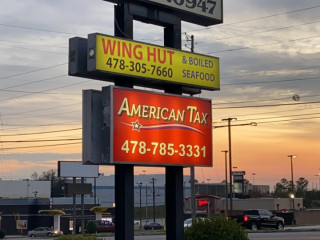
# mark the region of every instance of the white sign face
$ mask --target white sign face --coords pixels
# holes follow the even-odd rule
[[[197,15],[222,22],[222,0],[145,0],[145,2],[152,2],[154,3],[168,6],[172,8],[179,9],[179,10]]]
[[[83,165],[82,162],[72,161],[58,161],[58,176],[61,177],[74,177],[97,178],[98,176],[99,168],[98,170],[98,165]]]

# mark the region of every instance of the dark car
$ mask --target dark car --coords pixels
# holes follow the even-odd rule
[[[115,224],[113,222],[106,220],[95,220],[93,221],[88,221],[90,222],[94,222],[97,228],[97,232],[99,233],[102,232],[114,232],[115,230]]]
[[[150,222],[152,223],[148,223],[144,225],[144,229],[147,230],[160,230],[164,229],[164,226],[160,224],[155,222]]]
[[[63,235],[63,232],[46,227],[38,227],[32,230],[28,231],[28,236],[31,237],[47,237]]]
[[[241,223],[244,227],[252,230],[256,230],[260,228],[274,228],[279,230],[283,230],[284,228],[284,219],[281,217],[279,217],[274,214],[268,210],[262,209],[256,209],[252,210],[245,210],[243,213]]]

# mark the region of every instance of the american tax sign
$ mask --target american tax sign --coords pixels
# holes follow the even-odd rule
[[[110,92],[111,113],[111,142],[113,145],[110,149],[111,163],[115,164],[120,163],[143,165],[149,165],[212,166],[212,125],[211,100],[202,99],[162,94],[112,87],[108,87],[103,90],[104,99],[107,95],[106,92]]]
[[[106,74],[106,78],[116,75],[138,78],[145,82],[159,83],[160,82],[169,83],[209,90],[216,90],[220,89],[219,59],[214,57],[197,54],[143,43],[109,36],[100,34],[90,34],[88,38],[88,72],[97,72]]]

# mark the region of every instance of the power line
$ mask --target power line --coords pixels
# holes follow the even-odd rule
[[[1,141],[0,139],[0,143],[23,143],[40,142],[50,142],[67,141],[78,141],[83,139],[81,138],[71,138],[67,139],[53,139],[49,140],[51,139],[37,140],[9,140]]]
[[[265,111],[261,113],[252,113],[242,114],[238,115],[237,113],[238,118],[240,116],[259,115],[264,114],[269,114],[280,113],[289,112],[296,111],[294,112],[300,111],[311,110],[315,109],[319,109],[320,107],[312,107],[314,108],[302,109],[294,109],[283,111],[284,110],[280,111],[275,111],[265,112]],[[226,117],[221,117],[221,119],[224,118]]]
[[[295,121],[308,120],[315,119],[319,119],[320,117],[310,117],[308,118],[300,118],[285,120],[269,121],[262,122],[258,122],[258,124],[264,124],[271,123],[286,122]]]
[[[312,24],[319,23],[320,21],[313,21],[315,22],[302,23],[302,24],[287,26],[282,27],[278,28],[271,29],[255,32],[246,34],[242,34],[233,36],[225,37],[224,38],[212,39],[211,40],[217,41],[229,39],[241,37],[248,36],[250,36],[263,33],[269,32],[282,30],[287,29],[298,27],[299,27]],[[210,42],[208,41],[198,41],[197,44]]]
[[[320,117],[310,117],[306,118],[300,118],[292,119],[282,120],[268,121],[256,122],[258,126],[261,124],[275,123],[284,122],[298,121],[305,120],[320,119]],[[220,126],[213,126],[213,129],[218,128],[228,127],[228,125],[224,125]],[[244,125],[239,124],[238,126],[242,126]],[[234,127],[238,125],[233,125]],[[247,123],[246,125],[248,125]]]
[[[6,130],[11,129],[9,130],[14,129],[20,129],[21,127],[25,128],[26,127],[30,128],[35,127],[39,128],[37,127],[49,126],[53,126],[60,125],[58,126],[65,125],[79,125],[82,123],[78,121],[70,121],[68,122],[59,122],[48,124],[42,124],[32,125],[16,124],[8,124],[4,123],[1,125],[6,126],[15,126],[19,128],[6,128]]]
[[[4,40],[0,40],[0,42],[4,42],[15,43],[26,45],[30,45],[43,46],[47,47],[62,48],[66,49],[69,47],[64,46],[48,45],[36,43],[30,43],[24,42],[14,41]],[[16,47],[15,45],[14,47]]]
[[[79,103],[74,104],[64,105],[56,107],[45,108],[34,110],[27,111],[23,112],[16,113],[6,114],[6,116],[12,115],[16,115],[28,113],[40,111],[44,111],[49,110],[60,108],[74,106],[76,105],[79,106]]]
[[[291,11],[274,14],[261,17],[250,19],[234,22],[220,25],[198,29],[189,32],[195,32],[200,31],[207,30],[214,27],[223,27],[227,26],[240,24],[250,22],[264,19],[279,16],[294,13],[308,10],[315,9],[320,7],[320,5],[318,6],[314,6],[306,8],[294,10]]]
[[[223,109],[240,108],[252,108],[267,107],[271,107],[284,106],[301,105],[312,104],[316,104],[320,103],[320,101],[316,101],[312,102],[296,103],[279,104],[274,104],[258,105],[242,106],[225,107],[214,108],[213,106],[213,109]]]
[[[269,71],[265,74],[257,73],[253,73],[244,75],[232,76],[226,77],[222,77],[221,80],[224,79],[230,79],[239,78],[255,76],[260,76],[268,75],[271,73],[275,74],[280,72],[278,71]],[[316,69],[320,68],[319,64],[318,66],[313,66],[309,67],[297,68],[289,69],[286,71],[297,71],[311,69]]]
[[[83,128],[73,128],[69,129],[58,130],[50,131],[45,131],[39,132],[27,133],[11,134],[5,134],[0,136],[7,136],[5,137],[12,136],[20,136],[29,135],[44,134],[51,133],[64,132],[71,131],[80,130]]]
[[[76,33],[66,32],[52,30],[36,28],[23,26],[14,25],[10,24],[6,24],[0,23],[0,26],[15,28],[26,29],[28,30],[39,31],[52,33],[56,33],[68,35],[80,35],[84,36],[86,35]]]
[[[300,116],[306,116],[319,115],[320,113],[310,113],[308,114],[301,114],[287,115],[283,116],[269,117],[254,118],[250,119],[243,119],[239,120],[238,118],[237,122],[245,121],[249,121],[264,120],[272,119],[283,118],[295,117]],[[218,123],[218,122],[214,122],[217,123]],[[220,122],[222,121],[218,121]]]
[[[34,81],[21,84],[15,85],[0,89],[1,90],[6,90],[12,88],[23,86],[28,85],[35,83],[43,82],[45,81],[52,80],[58,78],[64,77],[68,75],[63,74],[65,75],[61,75],[52,77],[39,80]]]
[[[49,89],[37,92],[32,92],[34,93],[27,94],[20,96],[3,99],[0,99],[0,103],[2,101],[4,101],[10,100],[23,97],[35,94],[40,94],[47,93],[49,91],[55,90],[68,87],[78,85],[86,82],[90,82],[94,80],[90,79],[91,80],[85,80],[77,83],[65,85],[63,86]]]
[[[46,114],[38,115],[28,116],[29,118],[33,118],[52,116],[63,115],[72,113],[79,112],[78,110],[73,110],[75,111],[71,111],[63,112],[58,114],[56,113]],[[25,116],[21,117],[11,117],[5,119],[25,119]]]
[[[8,76],[2,77],[0,77],[0,79],[5,79],[14,77],[23,75],[36,72],[45,70],[61,66],[69,64],[67,63],[61,63],[63,64],[59,64],[52,66],[43,68],[30,71],[21,73]]]
[[[0,45],[8,47],[14,47],[15,49],[19,48],[20,49],[24,49],[29,50],[42,52],[55,54],[68,55],[68,53],[56,52],[45,50],[31,48],[18,46],[7,45],[5,44],[0,44]]]
[[[60,146],[73,145],[77,144],[81,144],[83,142],[77,142],[75,143],[70,143],[58,144],[42,145],[27,146],[23,147],[16,147],[6,148],[2,148],[2,150],[12,150],[21,149],[36,148],[47,147]]]
[[[297,39],[293,39],[289,40],[276,42],[264,44],[252,46],[245,47],[241,47],[237,48],[224,50],[212,52],[204,53],[207,54],[221,53],[226,52],[231,52],[235,51],[248,49],[253,48],[257,48],[267,46],[279,44],[284,43],[299,41],[303,40],[307,40],[315,38],[319,38],[320,36],[320,35],[316,35],[318,36],[308,37],[306,37]]]

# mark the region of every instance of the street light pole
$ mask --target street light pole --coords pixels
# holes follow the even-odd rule
[[[228,150],[224,150],[220,152],[224,152],[225,154],[225,195],[226,193],[225,202],[225,214],[227,218],[228,206],[228,176],[227,171],[228,173],[227,167],[228,163],[227,165],[227,158]]]
[[[294,226],[296,224],[295,215],[295,208],[294,197],[295,199],[294,192],[295,192],[294,189],[293,171],[293,158],[297,157],[295,156],[297,155],[288,155],[289,158],[290,156],[291,166],[291,185],[293,197],[292,200],[293,198],[293,222]]]
[[[255,177],[256,173],[252,173],[253,179],[253,185],[255,185]]]
[[[228,118],[226,119],[222,119],[222,121],[228,121],[228,134],[229,152],[229,174],[230,194],[230,210],[232,213],[233,209],[233,204],[232,199],[233,195],[232,182],[232,158],[231,141],[231,121],[235,121],[238,119],[236,118]]]

